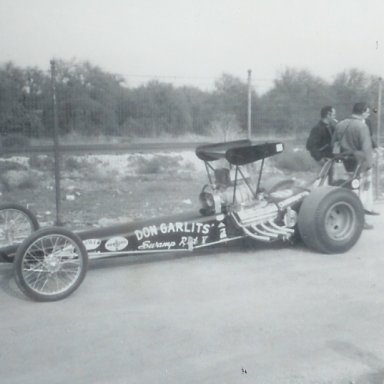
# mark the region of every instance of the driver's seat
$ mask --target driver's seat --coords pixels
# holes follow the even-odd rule
[[[360,179],[360,175],[361,163],[353,155],[349,154],[340,154],[335,156],[332,158],[328,159],[321,169],[319,174],[313,184],[317,186],[322,186],[327,185],[345,187],[351,187],[351,182],[356,179]]]

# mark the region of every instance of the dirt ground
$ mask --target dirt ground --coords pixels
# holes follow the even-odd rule
[[[95,155],[67,156],[63,158],[61,169],[59,218],[61,223],[73,230],[102,226],[115,222],[123,222],[167,215],[200,209],[199,194],[208,181],[203,163],[191,152],[184,153],[162,153],[153,155],[135,154],[128,156],[102,156]],[[25,169],[15,173],[15,181],[10,180],[0,163],[0,189],[2,202],[15,202],[28,207],[34,212],[42,226],[52,225],[57,221],[55,180],[53,170],[52,159],[45,156],[34,158],[10,158],[9,161],[28,165]],[[270,176],[293,177],[306,182],[315,177],[316,173],[300,172],[284,173],[268,163],[262,180],[266,180]],[[257,167],[254,173],[256,179],[258,171]],[[18,182],[22,187],[12,185]],[[7,182],[13,187],[7,189]],[[22,181],[24,171],[26,180]]]
[[[107,225],[113,222],[123,222],[172,214],[197,209],[199,205],[198,196],[202,187],[207,181],[205,173],[190,164],[181,164],[181,157],[177,154],[166,154],[149,160],[144,156],[140,164],[133,154],[133,159],[129,165],[126,158],[122,159],[118,156],[79,156],[72,156],[63,159],[60,184],[59,216],[60,220],[64,225],[73,230]],[[25,187],[16,187],[8,188],[0,183],[1,198],[2,202],[13,202],[26,206],[36,215],[41,226],[53,225],[57,220],[55,180],[51,164],[47,167],[46,160],[39,160],[39,164],[27,169],[34,179]],[[21,162],[18,158],[13,158],[8,161]],[[29,158],[23,158],[23,163],[30,162]],[[162,163],[162,167],[157,167],[157,160]]]
[[[91,181],[84,183],[82,187],[78,188],[80,195],[76,195],[73,200],[66,199],[64,191],[61,201],[61,220],[66,227],[75,230],[91,227],[108,225],[113,222],[122,222],[172,214],[197,209],[199,204],[198,196],[202,187],[201,181],[194,176],[189,179],[175,179],[162,176],[160,181],[156,175],[151,175],[151,177],[139,176],[113,184]],[[55,193],[54,189],[40,189],[32,191],[22,190],[3,195],[5,201],[15,201],[30,208],[37,216],[42,226],[52,225],[56,219]]]

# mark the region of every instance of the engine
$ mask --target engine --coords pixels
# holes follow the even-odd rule
[[[207,214],[220,213],[226,213],[229,209],[229,207],[233,207],[246,204],[250,202],[255,199],[252,193],[247,185],[237,185],[235,190],[234,186],[230,186],[225,188],[218,188],[209,184],[205,186],[200,194],[200,201],[203,209]]]
[[[236,226],[242,229],[245,234],[258,240],[267,241],[271,241],[279,239],[287,240],[295,233],[293,228],[297,221],[297,212],[287,206],[283,210],[274,202],[269,201],[262,193],[255,195],[253,186],[246,179],[239,180],[234,184],[230,182],[225,172],[215,173],[216,184],[209,184],[204,187],[200,195],[200,199],[202,206],[202,211],[205,215],[224,213],[231,216]]]

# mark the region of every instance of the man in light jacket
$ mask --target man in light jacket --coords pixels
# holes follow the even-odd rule
[[[370,110],[367,104],[363,102],[358,102],[353,107],[353,114],[349,117],[339,122],[336,126],[333,138],[333,143],[338,142],[342,153],[348,153],[354,155],[349,159],[344,161],[344,165],[347,171],[354,171],[359,164],[361,165],[360,172],[360,198],[364,207],[366,215],[378,215],[373,210],[373,190],[372,179],[373,149],[371,135],[370,131],[366,123],[366,120],[370,114]],[[374,226],[365,223],[364,229],[370,229]]]

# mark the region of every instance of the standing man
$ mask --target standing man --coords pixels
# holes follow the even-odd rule
[[[373,210],[373,188],[372,181],[373,149],[370,131],[366,123],[366,120],[370,114],[370,110],[368,106],[365,102],[358,102],[353,107],[353,114],[349,117],[343,120],[336,125],[333,142],[339,142],[342,153],[347,153],[352,155],[351,159],[344,162],[345,167],[347,171],[354,171],[359,164],[360,166],[360,188],[359,195],[367,215],[378,215]],[[372,229],[374,226],[365,223],[364,229]]]
[[[324,163],[325,160],[332,157],[332,147],[331,142],[334,130],[335,123],[337,122],[336,117],[336,109],[332,106],[324,106],[319,113],[321,118],[317,125],[313,127],[307,140],[306,144],[306,148],[314,159],[319,162]]]

